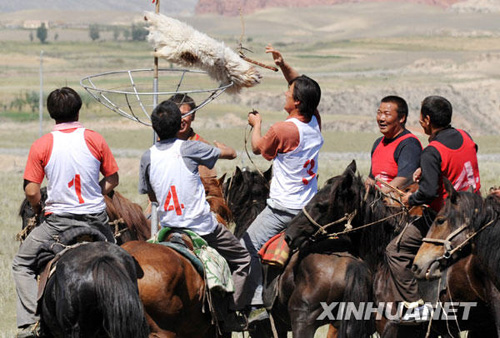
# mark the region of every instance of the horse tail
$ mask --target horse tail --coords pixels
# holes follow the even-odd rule
[[[142,303],[139,296],[135,273],[126,270],[121,263],[107,257],[100,257],[95,263],[93,270],[93,274],[94,282],[98,303],[103,316],[103,324],[110,337],[128,337],[147,338],[149,334],[149,329],[144,314]]]
[[[346,288],[344,292],[343,302],[345,305],[344,315],[339,330],[339,338],[357,337],[362,338],[369,338],[374,331],[374,323],[372,318],[365,320],[364,319],[367,312],[366,307],[369,302],[373,301],[372,280],[372,276],[370,270],[365,262],[358,260],[348,265],[345,278]],[[347,311],[348,307],[352,307],[358,310],[365,309],[365,311],[358,311],[362,313],[362,318],[355,318],[352,314],[349,316],[345,315],[350,311]]]

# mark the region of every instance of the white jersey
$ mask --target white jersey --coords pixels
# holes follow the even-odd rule
[[[99,178],[101,162],[93,155],[88,147],[84,137],[85,128],[78,128],[74,131],[69,133],[58,131],[52,131],[53,141],[53,145],[49,160],[44,169],[48,180],[48,197],[45,208],[46,212],[57,214],[67,213],[78,214],[100,213],[106,209],[104,198],[102,194],[102,190],[99,184]]]
[[[206,235],[212,232],[217,225],[217,220],[210,210],[210,206],[206,200],[204,187],[198,174],[191,172],[187,167],[181,155],[181,146],[185,141],[177,139],[168,149],[159,150],[157,146],[152,146],[150,150],[151,162],[149,176],[149,181],[159,204],[158,213],[161,226],[169,226],[179,228],[185,228],[193,231],[200,235]]]
[[[307,204],[312,197],[317,193],[317,181],[318,159],[319,152],[323,143],[323,138],[316,118],[314,115],[309,123],[304,123],[295,118],[287,119],[286,122],[295,124],[299,131],[300,141],[298,146],[294,150],[284,153],[278,153],[273,163],[273,177],[270,190],[270,198],[282,206],[291,209],[300,209]]]

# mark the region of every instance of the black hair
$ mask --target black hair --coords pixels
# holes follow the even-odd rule
[[[311,118],[317,108],[320,101],[321,95],[321,89],[318,83],[314,80],[305,75],[301,75],[291,80],[289,84],[290,86],[294,83],[293,99],[300,102],[298,107],[300,114],[308,118]]]
[[[181,126],[181,113],[177,105],[171,101],[167,100],[160,103],[153,111],[151,115],[151,120],[153,128],[158,135],[161,141],[163,140],[175,137]]]
[[[452,106],[450,102],[445,98],[440,96],[428,96],[423,100],[421,109],[421,113],[423,117],[428,116],[430,117],[430,122],[434,127],[441,128],[447,127],[451,124],[452,112]]]
[[[195,101],[189,96],[186,94],[182,94],[178,93],[173,95],[168,99],[168,100],[173,102],[177,104],[179,107],[184,104],[188,104],[191,110],[195,109],[196,107]]]
[[[49,112],[50,117],[55,120],[61,122],[67,122],[74,121],[78,120],[78,115],[82,105],[82,101],[80,96],[76,91],[69,87],[62,87],[51,92],[47,99],[47,108]]]
[[[381,103],[393,103],[397,105],[397,111],[398,117],[400,120],[403,116],[405,118],[403,124],[402,122],[403,128],[407,120],[408,114],[408,105],[406,101],[402,98],[398,96],[392,95],[384,97],[381,101]]]

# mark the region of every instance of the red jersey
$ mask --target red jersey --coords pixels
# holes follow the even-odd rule
[[[394,159],[394,154],[397,148],[401,142],[409,138],[413,138],[418,139],[414,134],[409,133],[398,138],[393,141],[386,144],[384,141],[385,137],[380,141],[378,145],[375,149],[372,156],[372,174],[374,178],[378,178],[388,183],[390,183],[393,179],[397,177],[398,173],[398,163]],[[382,184],[376,183],[380,186]]]
[[[457,129],[463,137],[463,143],[461,147],[454,150],[447,147],[437,141],[430,142],[429,145],[435,148],[439,153],[441,157],[441,175],[439,183],[438,197],[431,203],[431,207],[438,212],[441,209],[447,196],[442,177],[446,177],[453,185],[456,191],[465,191],[471,186],[475,193],[479,192],[481,186],[478,165],[476,149],[476,145],[473,141],[463,130]]]
[[[48,194],[46,212],[62,213],[67,212],[76,214],[95,213],[104,210],[105,206],[99,183],[99,171],[105,176],[110,176],[118,171],[118,166],[108,146],[101,135],[90,130],[84,129],[80,123],[76,122],[57,124],[51,133],[47,134],[35,141],[30,150],[24,176],[25,180],[41,184],[46,175],[48,179]]]

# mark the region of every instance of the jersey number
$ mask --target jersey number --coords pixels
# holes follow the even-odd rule
[[[83,204],[84,202],[81,191],[81,179],[79,174],[76,174],[74,178],[69,182],[68,183],[68,188],[72,188],[74,185],[75,189],[75,192],[78,198],[80,204]]]
[[[175,209],[177,215],[182,215],[182,209],[184,209],[184,204],[180,203],[179,202],[178,196],[176,191],[176,187],[172,184],[168,193],[164,206],[164,210],[167,211],[171,211]],[[173,204],[171,206],[170,204],[172,200]]]
[[[304,185],[307,185],[316,175],[317,174],[313,172],[314,166],[315,168],[315,163],[314,159],[309,159],[311,160],[307,160],[303,166],[304,168],[308,168],[307,172],[310,176],[306,178],[302,178],[302,181]]]

